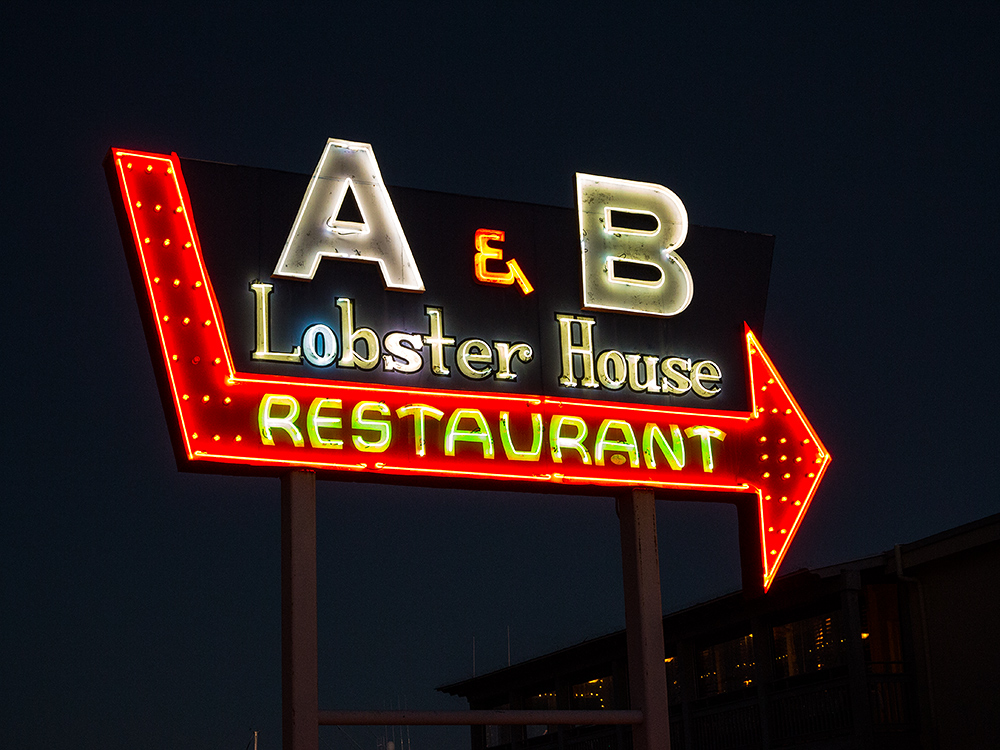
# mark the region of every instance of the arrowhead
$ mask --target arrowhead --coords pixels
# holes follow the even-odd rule
[[[750,445],[742,473],[744,480],[757,491],[760,517],[764,586],[765,591],[769,588],[806,512],[831,458],[752,331],[745,327],[753,414],[748,430]]]

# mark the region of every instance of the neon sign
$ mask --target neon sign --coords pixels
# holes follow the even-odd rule
[[[506,239],[504,231],[479,228],[475,234],[475,272],[477,280],[484,283],[506,285],[518,284],[523,294],[529,294],[533,291],[533,287],[515,259],[511,259],[506,262],[506,271],[502,272],[488,270],[488,260],[503,261],[503,249],[489,245],[491,241],[501,243]]]
[[[583,308],[588,309],[603,309],[663,316],[677,315],[687,308],[693,298],[693,279],[688,267],[676,252],[686,239],[688,230],[687,212],[679,198],[664,186],[577,173],[577,194],[583,269]],[[623,269],[634,268],[631,274]]]
[[[371,145],[330,139],[312,177],[273,274],[277,277],[313,279],[320,261],[323,257],[372,262],[378,264],[386,288],[401,291],[424,291],[423,283],[381,175]],[[363,219],[359,222],[340,219],[340,212],[349,191],[353,194]]]
[[[704,408],[734,389],[716,358],[603,348],[598,327],[610,325],[602,312],[586,313],[560,298],[538,337],[484,337],[469,332],[468,321],[446,322],[444,305],[417,302],[423,324],[373,325],[370,299],[333,293],[324,299],[331,316],[326,321],[305,316],[296,343],[275,342],[276,286],[283,276],[322,277],[322,259],[352,257],[376,265],[385,288],[414,292],[426,287],[369,148],[332,141],[309,184],[271,280],[241,279],[226,290],[242,317],[242,367],[234,357],[226,316],[210,274],[179,157],[112,149],[110,166],[122,198],[121,217],[135,252],[134,275],[149,301],[149,319],[174,414],[180,463],[191,469],[269,473],[295,467],[385,481],[431,481],[471,487],[500,482],[511,488],[596,492],[618,487],[701,490],[755,495],[760,511],[764,586],[769,586],[829,463],[828,454],[749,327],[738,332],[740,380],[745,409]],[[687,232],[686,215],[661,192],[642,190],[600,210],[616,232],[619,211],[650,212],[656,221],[631,231],[648,239],[666,231],[671,240],[656,263],[676,316],[693,302],[691,273],[674,252]],[[537,307],[545,286],[532,287],[524,270],[511,258],[502,272],[486,266],[504,258],[489,242],[504,242],[504,233],[477,227],[468,256],[470,281],[505,287],[518,286],[520,304]],[[370,178],[364,188],[327,154],[333,149],[345,149]],[[338,219],[347,189],[355,192],[363,222]],[[392,211],[388,244],[374,242],[376,220]],[[305,226],[319,227],[320,241],[309,245]],[[332,263],[338,271],[360,264]]]

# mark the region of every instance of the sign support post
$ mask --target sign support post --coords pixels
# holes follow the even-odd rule
[[[282,615],[281,639],[282,643],[282,701],[283,747],[287,750],[318,750],[318,666],[316,528],[316,474],[306,470],[293,470],[281,476],[281,581]]]
[[[633,746],[635,750],[669,750],[670,740],[663,634],[654,492],[650,490],[636,489],[618,499],[622,555],[630,697],[631,708],[642,711],[642,723],[633,725]]]

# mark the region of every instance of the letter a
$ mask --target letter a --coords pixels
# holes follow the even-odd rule
[[[661,185],[577,173],[577,191],[582,254],[583,308],[590,310],[611,310],[655,316],[671,316],[682,312],[689,304],[693,295],[692,276],[685,263],[675,252],[686,239],[688,224],[687,211],[677,195]]]
[[[385,287],[390,290],[423,292],[424,285],[379,170],[370,144],[329,139],[311,179],[273,274],[277,277],[305,280],[312,280],[322,257],[375,262],[380,267]],[[352,190],[363,218],[361,222],[339,220],[339,214],[348,190]]]

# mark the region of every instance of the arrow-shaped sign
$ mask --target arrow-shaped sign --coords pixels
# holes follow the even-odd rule
[[[650,407],[527,395],[508,395],[262,375],[235,371],[220,309],[205,265],[178,156],[112,149],[111,160],[121,194],[120,216],[137,250],[132,265],[137,284],[145,288],[150,305],[148,318],[165,375],[162,384],[174,406],[179,463],[185,468],[224,472],[277,473],[292,466],[351,475],[355,479],[479,486],[498,480],[513,488],[557,487],[575,492],[612,487],[673,488],[756,494],[758,499],[765,589],[769,587],[831,459],[751,330],[745,330],[751,412]]]

